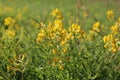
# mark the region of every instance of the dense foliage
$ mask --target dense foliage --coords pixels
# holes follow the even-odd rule
[[[68,12],[63,9],[56,8],[56,0],[52,0],[54,2],[49,5],[54,4],[53,8],[42,14],[38,11],[36,14],[39,13],[41,14],[36,16],[34,12],[30,14],[29,10],[33,10],[31,6],[35,7],[35,4],[41,4],[42,0],[36,0],[24,1],[20,3],[28,4],[23,7],[23,5],[18,5],[18,9],[15,9],[16,4],[15,6],[9,4],[9,0],[4,1],[0,0],[0,57],[0,80],[119,80],[120,78],[120,21],[119,10],[113,9],[119,6],[114,6],[114,0],[112,4],[108,3],[107,2],[105,6],[103,1],[94,0],[96,4],[100,4],[99,9],[102,5],[103,10],[99,13],[97,13],[97,8],[89,3],[88,1],[85,6],[80,0],[76,1],[67,2],[72,3],[78,3],[74,4],[76,11],[68,8]],[[14,4],[18,1],[11,0]],[[86,6],[93,6],[88,9]],[[58,2],[64,2],[63,0]],[[31,4],[33,1],[33,5]],[[68,7],[71,5],[67,5]]]

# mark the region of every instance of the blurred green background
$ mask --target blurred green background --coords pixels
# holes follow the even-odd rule
[[[117,18],[120,14],[120,7],[119,5],[120,1],[118,0],[109,0],[107,7],[106,5],[105,0],[80,0],[80,4],[88,11],[89,15],[89,16],[86,21],[85,23],[83,16],[84,10],[77,10],[77,5],[78,0],[0,0],[0,16],[14,16],[12,17],[19,16],[17,17],[22,16],[22,19],[26,19],[27,18],[32,17],[40,21],[46,22],[48,20],[46,20],[49,16],[52,10],[56,8],[59,8],[62,12],[64,17],[64,21],[67,25],[68,24],[71,22],[71,23],[76,21],[76,17],[77,17],[79,13],[79,18],[81,22],[80,23],[81,26],[83,26],[87,27],[88,30],[90,25],[91,27],[92,25],[95,21],[95,16],[97,19],[98,20],[102,22],[102,23],[107,24],[107,21],[105,20],[106,16],[106,12],[109,10],[113,10],[115,15],[115,19],[117,19]]]
[[[76,8],[77,0],[0,0],[0,14],[13,15],[18,13],[21,12],[26,16],[31,16],[29,15],[36,16],[40,16],[42,17],[43,15],[47,15],[47,13],[55,8],[59,8],[63,10],[62,11],[65,13],[68,12],[66,13],[71,12],[73,14],[77,13],[76,12]],[[86,9],[87,7],[89,11],[90,10],[91,13],[102,13],[103,11],[103,14],[106,10],[111,9],[116,10],[114,11],[118,10],[118,6],[119,6],[118,0],[110,0],[109,4],[107,5],[109,6],[105,6],[104,0],[81,0],[81,2],[84,6],[85,4]]]

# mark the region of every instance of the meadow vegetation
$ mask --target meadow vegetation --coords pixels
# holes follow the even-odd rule
[[[109,0],[109,2],[102,0],[60,0],[62,1],[56,0],[28,0],[30,1],[24,0],[0,0],[0,80],[119,80],[120,78],[120,11],[119,0]]]

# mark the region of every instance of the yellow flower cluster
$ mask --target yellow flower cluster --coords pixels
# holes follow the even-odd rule
[[[104,47],[109,49],[110,51],[114,52],[118,51],[120,46],[118,46],[118,42],[120,41],[119,37],[120,33],[120,27],[119,23],[120,25],[119,18],[118,21],[114,24],[116,25],[114,25],[109,29],[111,29],[111,33],[108,35],[103,37],[103,40],[105,43]]]
[[[111,29],[111,33],[115,35],[119,33],[120,31],[119,27],[120,29],[120,26],[119,26],[116,24],[112,26]]]
[[[100,35],[101,36],[103,35],[99,32],[102,32],[104,26],[100,23],[100,21],[95,22],[92,27],[92,28],[88,33],[87,35],[86,32],[82,29],[81,28],[78,24],[74,23],[72,23],[72,25],[66,28],[64,26],[63,21],[61,17],[57,17],[63,14],[59,11],[61,10],[55,9],[54,11],[53,9],[52,16],[56,17],[54,21],[50,22],[46,25],[43,23],[42,24],[44,27],[40,29],[40,31],[38,33],[36,40],[37,43],[41,45],[41,44],[46,45],[43,43],[47,43],[47,48],[51,48],[49,50],[52,55],[52,57],[50,61],[50,64],[52,64],[52,66],[57,66],[60,70],[64,70],[64,64],[65,66],[64,60],[66,60],[65,54],[66,55],[67,55],[69,51],[71,45],[71,41],[72,42],[78,41],[75,43],[79,43],[77,42],[84,40],[88,40],[92,41],[95,37]],[[120,38],[119,40],[120,32],[120,17],[118,20],[110,29],[111,30],[110,34],[107,35],[103,37],[103,42],[105,43],[104,48],[107,48],[109,51],[116,52],[120,50],[120,46],[116,45],[120,43]],[[111,15],[109,12],[109,16]]]
[[[95,35],[96,36],[99,32],[100,34],[100,32],[102,28],[102,27],[99,21],[98,21],[94,23],[92,27],[92,30],[89,31],[87,35],[87,38],[85,38],[89,41],[92,41]]]
[[[42,41],[42,37],[43,38],[45,34],[44,35],[45,31],[44,30],[40,30],[40,31],[36,40],[38,43]]]
[[[109,36],[105,36],[104,35],[103,40],[105,43],[104,47],[107,48],[109,48],[110,51],[115,52],[119,49],[118,48],[116,44],[118,40],[116,37],[115,39],[113,35],[107,35]]]
[[[12,17],[7,17],[6,19],[5,17],[4,24],[5,26],[9,26],[13,24],[15,21]]]
[[[100,22],[98,20],[97,22],[93,24],[93,26],[92,30],[96,32],[100,32]]]
[[[63,56],[68,53],[70,43],[69,42],[74,40],[77,39],[78,39],[78,40],[83,38],[85,36],[85,32],[82,30],[80,26],[74,23],[69,27],[67,28],[64,27],[63,22],[61,19],[62,18],[57,16],[60,16],[61,14],[61,13],[58,9],[54,9],[56,10],[53,10],[52,15],[55,16],[56,16],[56,19],[52,22],[51,22],[45,27],[41,29],[40,30],[36,39],[36,41],[38,44],[42,44],[44,41],[47,42],[48,45],[47,46],[48,48],[50,44],[50,48],[52,45],[52,48],[50,50],[52,54],[57,56],[61,54],[62,57],[60,59],[55,57],[55,58],[52,59],[52,63],[55,67],[55,65],[60,67],[58,68],[62,70],[63,70],[64,66],[63,67],[64,62],[62,61],[64,61],[64,57]]]
[[[13,30],[7,30],[6,33],[7,37],[12,38],[16,37],[15,36],[15,31]]]
[[[58,9],[56,9],[52,11],[51,15],[56,17],[58,19],[63,19],[62,12]]]
[[[77,34],[80,33],[81,29],[79,25],[75,24],[72,24],[71,28],[70,26],[69,28],[69,32]]]
[[[114,19],[114,12],[112,10],[108,10],[107,13],[107,17],[109,21],[110,19],[110,21]]]
[[[71,24],[73,25],[69,27],[67,31],[63,26],[63,24],[61,20],[56,19],[53,23],[49,23],[47,26],[44,30],[40,30],[39,34],[38,32],[37,42],[40,43],[38,42],[42,41],[43,37],[44,38],[51,40],[55,40],[53,41],[61,43],[59,44],[61,45],[65,45],[63,44],[67,43],[68,40],[71,40],[75,38],[73,37],[79,38],[84,37],[84,32],[79,25],[75,24]]]

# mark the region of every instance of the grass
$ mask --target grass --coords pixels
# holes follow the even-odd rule
[[[81,0],[81,7],[77,8],[80,4],[77,5],[77,0],[46,0],[0,0],[0,80],[119,80],[120,78],[120,25],[120,21],[119,2],[116,0],[111,0],[109,4],[106,7],[104,0]],[[107,11],[109,13],[107,16]]]

